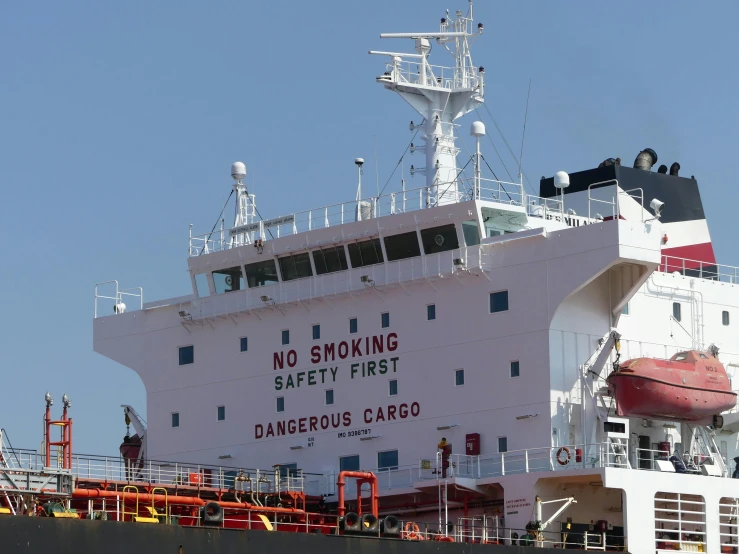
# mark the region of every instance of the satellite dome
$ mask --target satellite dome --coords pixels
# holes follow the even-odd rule
[[[557,188],[562,189],[566,188],[570,185],[570,181],[569,176],[566,172],[562,171],[557,171],[554,176],[554,187]]]
[[[238,161],[232,164],[231,171],[231,175],[236,181],[240,181],[244,179],[246,175],[246,167],[244,163]]]
[[[476,121],[471,124],[470,134],[471,136],[478,137],[485,136],[486,132],[484,123],[480,121]]]

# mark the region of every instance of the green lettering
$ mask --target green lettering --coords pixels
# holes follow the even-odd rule
[[[299,387],[303,380],[303,378],[305,374],[305,372],[298,372],[297,375],[297,386]]]
[[[308,385],[311,386],[316,384],[315,376],[316,370],[311,370],[309,371],[308,372]]]
[[[387,360],[383,359],[382,358],[379,362],[379,368],[378,373],[383,374],[387,373]]]
[[[277,391],[281,390],[283,386],[282,377],[283,376],[279,376],[275,377],[275,388]]]
[[[287,380],[286,382],[285,389],[293,388],[295,387],[292,374],[288,374]]]
[[[325,383],[325,374],[327,370],[327,368],[322,368],[318,370],[321,374],[321,383]]]
[[[375,375],[375,374],[374,370],[376,366],[376,362],[372,360],[371,360],[367,362],[367,376],[371,375]]]
[[[358,370],[357,369],[359,365],[358,363],[355,363],[351,364],[350,373],[351,371],[351,378],[353,379]]]
[[[399,357],[394,357],[390,359],[393,363],[393,372],[396,372],[396,363],[399,359]]]
[[[336,375],[338,371],[338,367],[333,367],[329,368],[331,371],[333,383],[334,382],[336,381]]]

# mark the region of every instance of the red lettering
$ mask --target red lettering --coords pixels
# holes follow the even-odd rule
[[[349,412],[344,412],[343,415],[343,423],[345,427],[347,427],[351,426],[351,413]]]
[[[378,407],[376,419],[377,422],[381,421],[385,421],[384,411],[383,413],[382,407]]]
[[[300,418],[299,421],[299,433],[303,433],[307,432],[306,421],[307,423],[307,418]]]
[[[282,369],[284,368],[284,354],[281,352],[275,352],[273,358],[273,370]]]
[[[395,418],[396,406],[392,405],[387,407],[387,412],[388,420],[394,420]]]
[[[365,354],[368,355],[369,355],[370,351],[370,338],[369,336],[365,338],[365,345],[366,343],[365,350]]]
[[[372,409],[366,409],[364,412],[364,419],[365,423],[370,424],[372,423]],[[368,418],[368,414],[369,412],[369,416]]]
[[[277,434],[278,436],[285,435],[285,420],[277,422]]]
[[[332,425],[334,428],[338,428],[340,426],[341,422],[341,414],[331,414],[331,421]],[[334,415],[336,416],[336,419],[334,419]]]
[[[334,342],[329,344],[325,344],[324,347],[324,361],[329,361],[329,355],[331,361],[335,361],[335,346]]]
[[[379,336],[373,336],[373,346],[372,350],[373,354],[383,353],[384,349],[384,334]]]
[[[397,333],[389,333],[387,337],[387,351],[392,352],[396,350],[398,345],[397,338]]]
[[[287,358],[287,362],[289,367],[293,367],[296,365],[297,361],[297,354],[295,350],[290,350],[288,353]]]
[[[348,343],[344,341],[343,341],[339,343],[338,352],[338,354],[341,359],[345,359],[348,355]]]
[[[259,424],[255,424],[255,439],[259,439],[263,437],[264,429],[263,430],[263,425]]]
[[[356,340],[352,340],[352,357],[361,357],[362,353],[361,352],[361,339],[354,339]]]
[[[413,417],[417,417],[420,413],[420,406],[418,402],[414,402],[411,406],[411,414]]]
[[[408,414],[408,408],[407,404],[404,403],[399,406],[399,416],[403,419],[407,418]]]
[[[309,419],[309,430],[312,431],[316,431],[317,429],[318,418],[315,416],[311,416]]]
[[[272,423],[269,423],[267,428],[266,437],[274,436],[274,431]]]
[[[320,421],[321,427],[323,430],[328,429],[329,425],[329,419],[327,415],[322,415]]]
[[[311,348],[311,363],[315,364],[321,361],[320,346],[316,345]]]
[[[290,434],[294,434],[296,431],[296,424],[295,420],[289,420],[288,423],[288,433]]]

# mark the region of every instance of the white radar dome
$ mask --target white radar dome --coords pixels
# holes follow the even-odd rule
[[[559,189],[563,189],[569,187],[570,181],[568,173],[561,171],[557,171],[554,176],[554,187]]]
[[[244,179],[246,175],[246,167],[244,163],[236,161],[231,168],[231,175],[235,180],[239,181]]]
[[[476,121],[471,124],[470,135],[476,137],[486,136],[486,131],[484,123],[480,121]]]

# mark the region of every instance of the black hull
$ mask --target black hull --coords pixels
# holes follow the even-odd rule
[[[315,535],[311,534],[182,527],[171,525],[102,521],[72,520],[15,516],[0,516],[0,551],[4,554],[163,554],[332,554],[452,554],[530,554],[561,553],[561,549],[446,543],[428,541],[420,542],[386,539]]]

